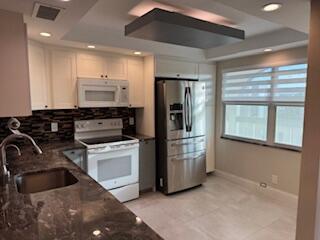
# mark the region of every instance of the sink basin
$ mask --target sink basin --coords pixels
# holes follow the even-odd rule
[[[52,170],[26,173],[16,176],[16,179],[15,179],[18,191],[18,192],[26,194],[41,192],[53,189],[61,188],[72,185],[78,182],[78,181],[67,169],[63,168],[50,169]]]

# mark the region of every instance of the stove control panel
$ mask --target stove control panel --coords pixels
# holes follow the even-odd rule
[[[101,119],[87,120],[75,121],[75,132],[85,132],[111,130],[120,130],[123,128],[123,124],[122,119],[118,118],[114,119]]]

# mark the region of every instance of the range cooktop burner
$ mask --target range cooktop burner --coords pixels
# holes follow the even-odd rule
[[[92,138],[88,139],[81,139],[82,142],[88,145],[102,144],[107,143],[117,142],[131,140],[133,139],[125,136],[111,136],[109,137]]]

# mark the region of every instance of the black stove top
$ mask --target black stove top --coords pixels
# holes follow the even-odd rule
[[[88,139],[81,139],[82,142],[88,145],[102,144],[107,143],[118,142],[123,141],[132,140],[131,138],[124,136],[111,136],[109,137],[92,138]]]

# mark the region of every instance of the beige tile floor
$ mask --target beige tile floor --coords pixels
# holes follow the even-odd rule
[[[126,203],[126,206],[157,232],[166,240],[265,240],[294,240],[295,236],[296,206],[275,200],[255,191],[248,189],[217,176],[209,176],[206,183],[202,186],[188,191],[168,196],[158,193],[147,193],[142,195],[139,199]]]

